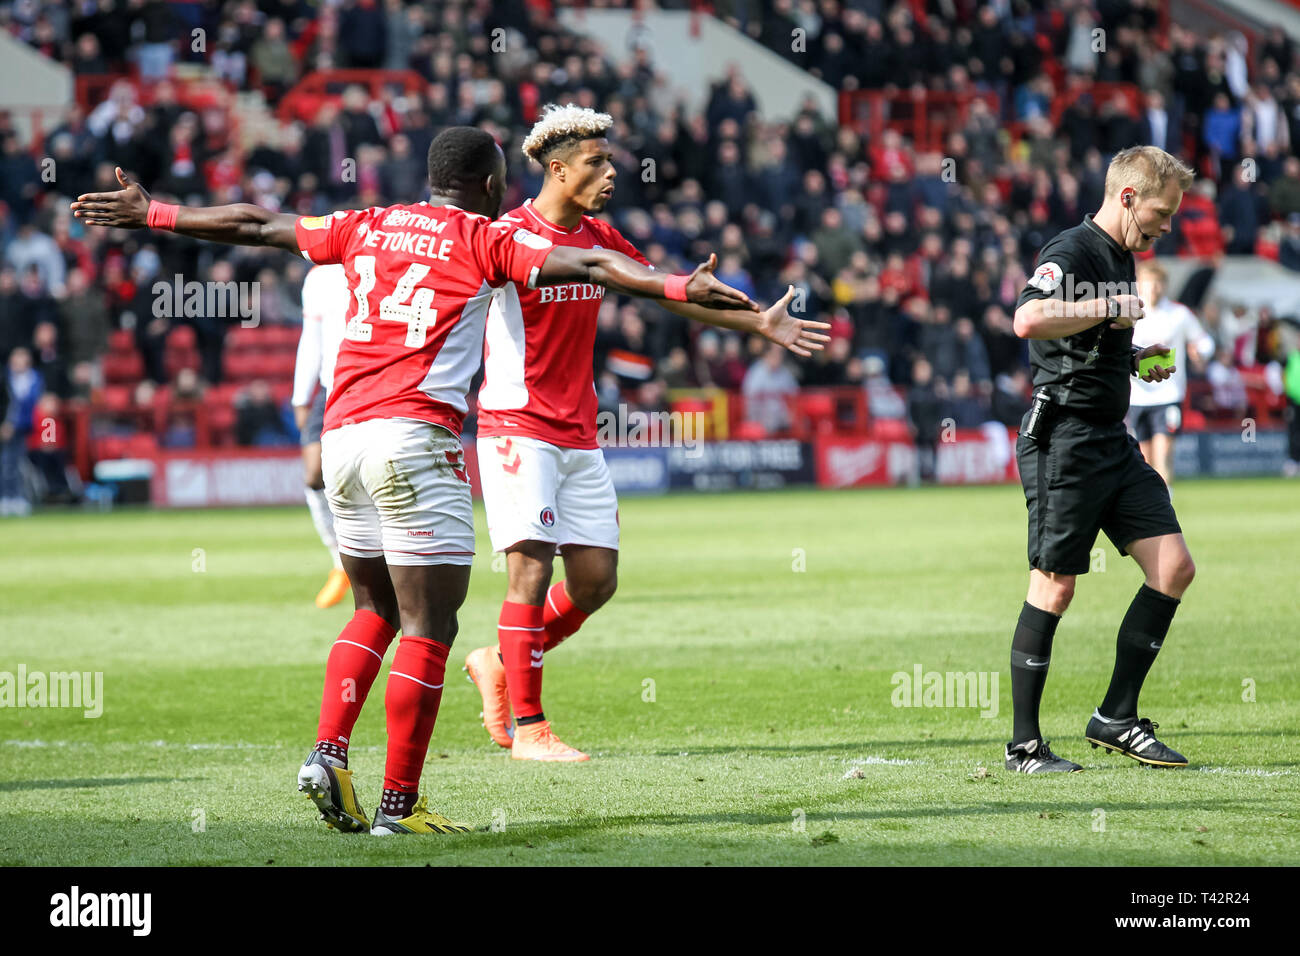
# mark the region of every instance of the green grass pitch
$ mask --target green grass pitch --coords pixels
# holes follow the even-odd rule
[[[1175,499],[1199,572],[1143,693],[1142,710],[1193,764],[1187,771],[1153,770],[1088,747],[1081,734],[1109,679],[1116,630],[1141,574],[1102,539],[1104,570],[1084,576],[1057,638],[1044,704],[1044,732],[1058,752],[1085,764],[1085,773],[1051,778],[1018,777],[1001,768],[1010,722],[1009,642],[1026,584],[1024,499],[1013,487],[775,493],[624,500],[620,593],[547,661],[546,707],[559,736],[594,756],[586,765],[519,765],[491,743],[478,721],[479,697],[459,668],[467,651],[491,641],[505,584],[483,538],[422,786],[434,809],[482,828],[469,836],[378,840],[326,831],[293,780],[312,743],[326,654],[351,606],[318,612],[310,603],[329,566],[305,510],[53,514],[0,524],[0,671],[102,671],[104,705],[98,720],[68,709],[0,709],[0,865],[638,864],[1243,865],[1300,862],[1300,647],[1300,484],[1273,479],[1179,483]],[[999,672],[998,716],[982,717],[977,707],[895,707],[894,673]],[[354,735],[353,765],[365,807],[372,811],[382,782],[383,673]]]

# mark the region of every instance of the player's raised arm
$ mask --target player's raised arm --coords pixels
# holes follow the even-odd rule
[[[83,194],[70,205],[74,215],[89,225],[128,229],[151,228],[167,230],[194,238],[230,244],[275,247],[298,253],[300,249],[295,230],[296,216],[274,213],[252,204],[235,204],[212,207],[192,207],[167,204],[152,200],[141,185],[129,181],[119,166],[115,171],[122,190],[111,192]]]
[[[812,351],[822,351],[831,337],[814,330],[831,328],[829,323],[797,318],[788,313],[788,306],[795,293],[794,286],[789,286],[785,295],[768,309],[755,313],[736,310],[723,310],[682,302],[662,302],[663,307],[688,319],[718,327],[760,335],[802,357],[809,357]]]
[[[588,282],[601,285],[614,292],[642,297],[694,303],[716,309],[758,311],[758,305],[742,292],[719,281],[714,274],[716,254],[698,266],[689,276],[665,274],[643,265],[623,254],[609,249],[583,249],[571,247],[556,247],[547,255],[534,284],[538,286],[576,282]]]

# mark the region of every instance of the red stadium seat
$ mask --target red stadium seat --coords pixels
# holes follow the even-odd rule
[[[225,344],[227,352],[256,348],[261,340],[258,328],[247,328],[237,325],[230,328],[226,335]]]
[[[878,418],[873,420],[870,433],[872,438],[881,441],[902,441],[911,442],[913,437],[907,422],[897,419]]]
[[[122,353],[134,352],[135,348],[134,334],[128,330],[116,330],[111,333],[109,337],[109,352]]]
[[[159,451],[156,437],[152,434],[146,433],[140,433],[127,438],[123,448],[126,457],[139,458],[147,458],[155,456]]]
[[[769,434],[762,424],[752,421],[742,421],[734,427],[732,438],[738,440],[761,440],[769,437]]]
[[[133,403],[131,388],[125,385],[108,385],[103,388],[96,404],[98,409],[110,414],[122,414],[131,410]]]
[[[187,351],[195,349],[197,345],[197,337],[193,327],[186,325],[177,325],[172,328],[168,335],[166,344],[167,350]]]
[[[135,383],[142,379],[144,375],[144,365],[141,356],[134,351],[127,353],[111,353],[105,356],[103,364],[103,370],[106,382],[110,384]]]
[[[256,354],[245,351],[227,351],[224,360],[224,377],[230,382],[247,382],[260,376],[260,359]]]
[[[823,434],[835,432],[837,410],[834,396],[826,392],[814,391],[805,391],[798,394],[796,400],[796,419],[798,423],[796,430],[805,433]]]
[[[93,458],[98,461],[119,459],[125,457],[127,438],[120,436],[106,436],[93,441]]]
[[[164,357],[165,371],[169,380],[174,380],[178,373],[183,369],[199,370],[201,365],[201,356],[196,350],[173,350],[169,348]]]

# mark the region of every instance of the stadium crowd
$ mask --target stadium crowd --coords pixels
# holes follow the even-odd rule
[[[595,374],[602,403],[664,408],[672,389],[715,386],[750,396],[749,416],[764,433],[779,433],[791,424],[785,395],[810,385],[862,387],[874,417],[907,419],[919,444],[933,443],[946,417],[963,427],[1018,422],[1027,400],[1026,350],[1010,320],[1037,248],[1099,206],[1108,155],[1139,141],[1163,146],[1193,161],[1200,176],[1156,253],[1211,261],[1221,253],[1258,253],[1300,271],[1300,70],[1291,40],[1272,29],[1249,57],[1237,36],[1201,36],[1162,20],[1153,0],[1067,0],[989,5],[909,3],[717,0],[712,12],[840,90],[920,90],[981,94],[938,148],[913,142],[887,125],[878,134],[820,113],[811,102],[788,120],[763,115],[739,71],[731,68],[698,111],[676,101],[649,48],[609,49],[559,27],[548,0],[346,0],[316,4],[283,0],[171,3],[161,0],[18,1],[0,5],[2,28],[67,67],[105,93],[30,137],[0,114],[0,360],[5,370],[0,492],[4,510],[22,510],[17,461],[30,450],[55,495],[70,493],[59,475],[66,441],[57,423],[59,403],[98,395],[114,336],[139,353],[138,404],[158,388],[196,398],[228,379],[228,340],[247,315],[158,314],[158,281],[256,282],[259,324],[292,328],[299,320],[303,263],[166,236],[86,230],[68,216],[67,200],[83,191],[114,188],[117,164],[160,196],[200,204],[246,201],[306,215],[424,197],[424,153],[439,127],[481,125],[498,137],[510,162],[509,207],[537,191],[541,171],[524,163],[518,144],[543,103],[569,100],[611,113],[620,175],[610,217],[653,262],[678,272],[716,250],[721,278],[767,303],[794,284],[806,311],[834,324],[829,350],[797,364],[759,341],[699,328],[654,306],[609,299],[600,313]],[[412,71],[415,83],[358,84],[255,131],[247,145],[229,106],[187,99],[185,78],[199,67],[238,91],[260,91],[273,110],[305,75],[340,68]],[[1219,381],[1285,358],[1277,315],[1206,301],[1199,309],[1221,348]],[[265,381],[240,386],[234,435],[243,443],[292,442],[292,422]],[[161,427],[164,445],[195,441],[184,422]],[[167,356],[180,335],[194,360],[179,368]],[[1111,86],[1093,84],[1136,84],[1140,101]]]

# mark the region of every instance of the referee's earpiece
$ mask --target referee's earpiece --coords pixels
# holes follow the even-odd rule
[[[1122,198],[1123,203],[1127,207],[1131,207],[1132,203],[1132,193],[1126,193]]]

